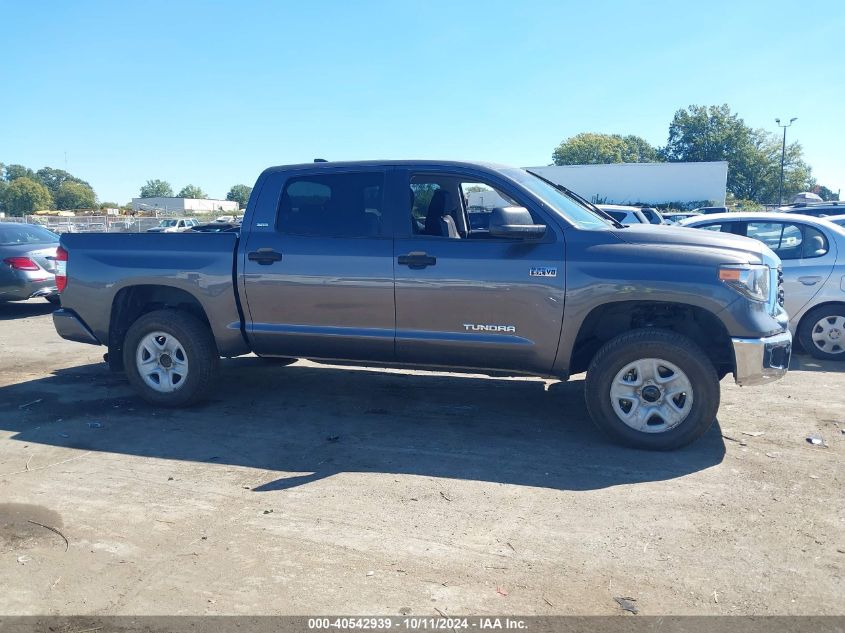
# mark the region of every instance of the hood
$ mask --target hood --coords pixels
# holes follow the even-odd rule
[[[761,262],[777,261],[777,257],[766,245],[757,240],[732,234],[688,227],[683,227],[664,225],[631,225],[626,228],[617,230],[616,235],[622,240],[631,244],[679,246],[694,248],[716,249],[720,251],[734,253],[742,260],[747,260],[750,256]]]

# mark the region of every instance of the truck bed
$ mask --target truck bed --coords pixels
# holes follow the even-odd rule
[[[214,315],[208,319],[222,356],[232,356],[249,352],[248,347],[242,335],[242,320],[234,273],[239,235],[235,233],[142,233],[138,234],[67,234],[62,237],[62,245],[68,252],[68,285],[62,296],[63,304],[71,306],[100,344],[109,345],[109,321],[115,301],[122,293],[143,291],[144,285],[173,287],[174,296],[183,291],[190,294],[200,303],[206,315]]]

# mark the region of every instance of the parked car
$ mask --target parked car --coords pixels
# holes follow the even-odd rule
[[[666,223],[663,216],[657,209],[649,207],[639,207],[640,211],[650,224],[664,224]]]
[[[214,222],[219,223],[225,223],[230,224],[235,222],[235,216],[231,215],[224,215],[217,217],[214,221]]]
[[[363,364],[505,372],[561,377],[587,371],[585,397],[592,420],[615,440],[639,447],[660,450],[679,448],[703,435],[715,420],[720,398],[720,378],[732,373],[741,386],[777,380],[787,372],[792,339],[779,298],[778,258],[761,242],[733,235],[677,228],[619,224],[561,186],[522,169],[466,163],[430,161],[377,161],[342,163],[324,162],[269,168],[258,177],[241,231],[203,235],[85,234],[63,236],[57,256],[67,269],[57,280],[64,308],[53,315],[56,330],[66,339],[107,346],[110,368],[123,371],[140,395],[156,405],[181,406],[206,398],[213,390],[220,359],[253,352],[286,363],[298,358],[354,361]],[[471,228],[463,191],[476,186],[491,188],[506,205],[493,208],[486,232]]]
[[[60,236],[38,225],[19,223],[0,223],[0,302],[25,300],[37,297],[42,297],[53,303],[58,303],[59,299],[55,278],[57,263],[55,258]]]
[[[845,201],[841,202],[799,203],[778,208],[780,212],[793,213],[818,217],[823,217],[845,215]]]
[[[197,220],[188,218],[173,218],[161,220],[158,226],[146,230],[147,233],[173,233],[182,231],[193,227],[198,224]]]
[[[240,230],[240,224],[232,222],[228,223],[214,221],[214,222],[202,224],[198,224],[182,230],[182,232],[198,232],[209,233],[232,232],[236,232]]]
[[[706,207],[700,207],[693,210],[693,213],[702,214],[707,214],[728,213],[729,211],[727,207],[723,206],[710,206]]]
[[[637,224],[649,224],[649,220],[642,212],[639,207],[616,205],[606,205],[602,204],[596,206],[619,222],[626,225]]]
[[[666,220],[668,223],[675,224],[683,220],[700,216],[701,214],[697,212],[672,212],[674,213],[663,214],[664,220]]]
[[[683,226],[751,237],[759,240],[771,248],[782,259],[785,307],[790,317],[790,327],[806,351],[817,358],[845,360],[845,229],[825,220],[795,213],[760,212],[756,213],[743,212],[710,216],[684,221]]]
[[[467,209],[467,217],[470,229],[477,231],[488,231],[489,227],[490,219],[492,215],[492,209],[481,206],[469,206]]]

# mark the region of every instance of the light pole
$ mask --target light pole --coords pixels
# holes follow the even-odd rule
[[[777,117],[775,120],[779,127],[783,128],[783,137],[782,152],[779,189],[779,205],[783,205],[783,195],[784,173],[785,154],[786,136],[786,129],[792,125],[797,120],[797,116],[790,119],[789,124],[781,124],[781,120]]]

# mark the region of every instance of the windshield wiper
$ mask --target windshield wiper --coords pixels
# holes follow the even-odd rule
[[[576,200],[584,206],[590,211],[602,218],[611,222],[617,228],[625,228],[628,226],[623,224],[591,202],[587,200],[578,194],[562,185],[558,184],[530,170],[525,170],[530,174],[536,177],[557,190]]]

